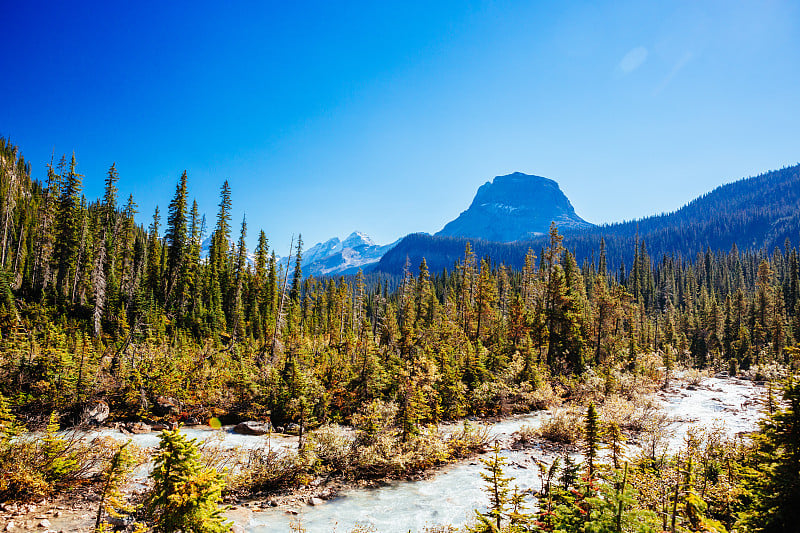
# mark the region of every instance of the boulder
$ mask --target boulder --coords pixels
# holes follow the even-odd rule
[[[153,406],[154,412],[160,416],[164,416],[172,414],[176,414],[180,412],[180,404],[176,399],[159,395],[155,399]]]
[[[269,433],[271,430],[271,424],[268,422],[247,421],[237,424],[234,428],[234,432],[239,434],[248,435],[263,435]]]
[[[295,423],[291,423],[286,426],[286,432],[292,434],[299,434],[300,430],[300,426]]]
[[[130,432],[136,434],[148,433],[152,430],[151,426],[142,422],[135,422],[127,424],[126,429]]]
[[[106,521],[117,529],[122,529],[132,525],[134,521],[133,517],[129,516],[121,516],[117,517],[107,516]]]
[[[110,409],[107,403],[101,400],[95,401],[89,403],[84,406],[80,416],[81,423],[98,426],[102,424],[108,417],[110,413]]]

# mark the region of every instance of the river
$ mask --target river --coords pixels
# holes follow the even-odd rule
[[[480,474],[483,467],[479,461],[473,460],[447,466],[435,472],[431,477],[418,481],[397,481],[378,488],[348,490],[336,498],[317,506],[303,506],[297,515],[290,514],[282,507],[251,513],[245,528],[248,532],[261,533],[290,530],[290,523],[299,521],[307,533],[349,532],[358,524],[374,527],[379,533],[403,533],[420,530],[427,525],[445,524],[462,525],[474,516],[474,509],[485,509],[488,501]],[[667,414],[676,420],[670,425],[666,444],[673,450],[682,446],[686,430],[692,425],[709,427],[713,424],[722,424],[729,436],[755,430],[761,414],[760,400],[765,389],[749,381],[732,378],[706,378],[697,386],[674,388],[657,396]],[[537,461],[552,462],[554,454],[538,447],[518,451],[505,450],[501,453],[508,463],[506,473],[514,477],[514,482],[521,490],[540,487]],[[540,424],[545,413],[516,416],[490,426],[495,438],[507,437],[524,425]]]
[[[402,533],[419,531],[427,525],[462,525],[474,516],[474,509],[485,509],[488,501],[480,474],[484,467],[477,458],[441,467],[425,479],[414,481],[395,481],[373,488],[343,490],[334,498],[315,506],[307,505],[250,508],[246,506],[237,506],[226,514],[243,530],[254,533],[289,532],[293,522],[301,524],[307,533],[350,532],[359,524],[381,533]],[[729,436],[755,430],[761,414],[764,387],[749,381],[724,377],[704,378],[695,386],[676,381],[671,389],[656,393],[655,398],[671,421],[665,433],[664,445],[674,451],[683,446],[687,429],[692,426],[722,425]],[[504,449],[501,453],[507,462],[505,472],[521,490],[540,487],[538,463],[550,464],[557,455],[552,447],[539,445],[521,450]],[[199,427],[182,430],[190,437],[224,448],[251,448],[265,446],[265,438],[237,435],[228,428],[221,430]],[[489,426],[492,437],[507,445],[511,435],[525,425],[537,426],[549,415],[547,411],[513,416]],[[130,439],[143,448],[152,448],[158,445],[158,432],[135,435],[124,435],[114,430],[102,430],[89,433],[87,437],[108,436],[121,440]],[[66,530],[91,530],[91,515],[87,513],[78,517],[71,513],[61,519],[52,518],[53,526]],[[296,448],[298,438],[278,435],[271,438],[270,445],[274,448]],[[136,473],[140,483],[147,474],[147,466],[143,466]],[[634,455],[636,443],[630,442],[627,455]]]

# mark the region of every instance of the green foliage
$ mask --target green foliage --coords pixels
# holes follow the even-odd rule
[[[44,459],[43,463],[46,479],[53,481],[70,477],[77,472],[79,463],[76,452],[70,450],[70,442],[56,433],[59,429],[58,416],[55,412],[51,414],[42,443],[41,451]]]
[[[102,489],[95,524],[95,531],[103,531],[107,529],[103,519],[106,515],[112,518],[122,518],[131,514],[135,508],[126,501],[122,488],[133,468],[139,464],[130,449],[130,442],[119,446],[101,475]]]
[[[588,406],[585,421],[585,428],[584,432],[585,444],[585,450],[584,454],[587,467],[587,475],[590,480],[594,478],[595,472],[595,464],[600,448],[600,427],[598,414],[593,403]]]
[[[52,414],[43,436],[27,433],[11,411],[5,398],[0,393],[0,470],[3,474],[0,478],[0,501],[27,500],[49,496],[55,491],[66,489],[89,477],[112,453],[104,442],[86,443],[73,432],[59,433],[56,413]]]
[[[209,467],[204,467],[194,439],[188,439],[177,429],[173,431],[166,430],[161,433],[159,446],[154,458],[154,468],[151,475],[154,485],[146,504],[148,516],[152,519],[154,531],[168,533],[177,531],[200,533],[224,532],[228,530],[219,505],[224,484],[219,473]]]
[[[788,531],[800,524],[800,383],[792,379],[785,386],[783,392],[784,406],[775,409],[762,424],[759,432],[754,439],[754,450],[748,457],[743,474],[741,503],[745,506],[737,525],[744,531],[760,531],[767,532]]]
[[[489,497],[489,507],[487,511],[482,513],[476,510],[476,517],[479,523],[470,530],[476,533],[483,532],[501,532],[503,521],[507,514],[508,507],[511,502],[509,496],[509,484],[511,479],[504,474],[503,467],[506,463],[505,458],[501,457],[499,444],[495,443],[493,454],[488,459],[480,458],[485,467],[485,471],[480,474],[485,484],[484,489]],[[515,517],[515,522],[520,522],[520,506],[521,500],[515,495],[516,501],[512,510]]]

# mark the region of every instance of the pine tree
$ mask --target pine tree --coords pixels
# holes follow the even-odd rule
[[[755,453],[750,455],[752,461],[747,466],[742,486],[745,511],[742,515],[739,525],[749,531],[770,532],[793,531],[800,522],[800,383],[791,380],[784,388],[783,399],[786,407],[777,409],[763,422],[760,430],[755,437]]]
[[[154,468],[151,475],[154,484],[147,501],[147,511],[153,522],[153,530],[160,533],[184,532],[203,533],[222,532],[230,530],[222,516],[223,509],[219,507],[223,485],[221,477],[214,469],[203,466],[195,439],[188,439],[177,429],[173,431],[166,430],[161,433],[159,446],[154,458]]]
[[[80,244],[81,222],[81,203],[80,194],[82,186],[81,175],[76,172],[76,160],[73,152],[66,179],[58,200],[57,219],[56,227],[57,237],[55,244],[54,256],[57,262],[56,288],[63,297],[69,296],[69,285],[70,273],[77,268],[76,258]]]
[[[588,478],[593,479],[595,475],[596,469],[595,463],[597,459],[600,447],[600,426],[598,414],[593,403],[591,403],[588,408],[585,420],[584,434],[585,444],[585,449],[584,454],[586,462]]]
[[[502,529],[502,521],[509,503],[509,486],[511,479],[504,474],[503,467],[506,463],[506,459],[500,456],[500,447],[496,441],[492,455],[489,459],[480,458],[485,467],[485,472],[481,472],[481,477],[485,483],[484,490],[489,494],[489,510],[485,513],[476,512],[476,516],[479,521],[478,527],[470,530],[475,533],[490,532],[499,533]]]
[[[167,227],[165,237],[168,249],[166,275],[165,300],[169,302],[174,293],[179,295],[183,292],[180,283],[183,278],[184,261],[188,246],[187,221],[187,174],[185,170],[179,179],[174,196],[169,205]],[[179,301],[177,308],[180,317],[182,310]]]

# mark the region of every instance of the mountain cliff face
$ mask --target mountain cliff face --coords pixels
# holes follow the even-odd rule
[[[503,176],[498,176],[480,187],[470,207],[436,234],[437,236],[466,237],[501,242],[512,242],[530,239],[548,233],[551,222],[555,222],[561,231],[587,228],[593,226],[576,214],[574,209],[555,181],[542,177],[517,172]]]

